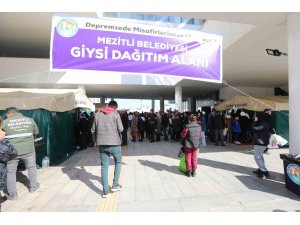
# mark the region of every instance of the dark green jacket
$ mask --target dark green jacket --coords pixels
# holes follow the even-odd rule
[[[35,151],[34,144],[34,135],[38,134],[39,130],[34,120],[30,118],[24,116],[20,113],[16,113],[13,116],[3,121],[3,125],[2,128],[6,134],[5,133],[5,138],[17,149],[18,153],[18,155],[22,155],[34,152]]]

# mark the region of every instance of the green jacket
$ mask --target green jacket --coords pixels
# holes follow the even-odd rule
[[[22,155],[34,152],[35,151],[34,144],[34,135],[38,134],[39,130],[34,120],[30,118],[24,116],[20,113],[15,113],[13,116],[3,121],[3,125],[2,128],[6,134],[5,133],[5,138],[17,149],[18,153],[18,155]]]

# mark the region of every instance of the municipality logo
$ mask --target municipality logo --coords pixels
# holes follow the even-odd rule
[[[292,181],[298,185],[300,185],[300,167],[298,165],[294,164],[289,164],[287,167],[287,173],[289,177]]]
[[[64,37],[71,37],[75,35],[78,31],[78,26],[76,22],[74,20],[70,19],[64,19],[60,21],[57,26],[56,29],[59,34]]]

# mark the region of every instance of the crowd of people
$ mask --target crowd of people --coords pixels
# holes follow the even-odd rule
[[[126,146],[127,144],[129,129],[131,136],[131,142],[143,142],[147,139],[150,143],[163,141],[167,141],[180,142],[184,151],[186,159],[186,176],[196,176],[197,164],[197,155],[200,147],[206,146],[206,137],[213,143],[218,146],[225,146],[226,142],[231,142],[235,144],[248,143],[254,144],[254,158],[259,168],[253,172],[259,177],[269,177],[269,173],[265,165],[264,157],[271,133],[275,133],[271,118],[271,110],[267,109],[263,112],[256,113],[254,120],[251,119],[248,114],[239,111],[222,113],[214,109],[207,115],[204,111],[191,113],[189,112],[179,113],[178,111],[158,112],[133,112],[128,114],[126,110],[117,111],[118,105],[116,101],[110,101],[108,106],[95,113],[80,112],[76,129],[78,144],[81,150],[94,146],[99,150],[101,162],[101,177],[103,188],[103,197],[106,198],[109,192],[108,176],[109,159],[111,155],[115,159],[114,180],[110,191],[118,191],[123,188],[119,183],[119,179],[122,163],[122,153],[121,146]],[[15,201],[18,197],[16,186],[16,175],[18,163],[20,160],[24,161],[29,177],[29,192],[33,194],[40,186],[37,180],[36,158],[34,144],[34,138],[39,132],[38,128],[34,120],[24,116],[15,107],[11,107],[5,110],[7,118],[4,122],[0,116],[0,150],[1,156],[8,154],[9,150],[15,149],[17,153],[14,157],[4,159],[0,156],[0,187],[6,192],[6,199]]]

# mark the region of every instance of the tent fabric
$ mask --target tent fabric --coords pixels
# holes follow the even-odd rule
[[[29,117],[35,120],[39,129],[38,137],[42,137],[43,138],[41,142],[42,144],[35,147],[36,151],[36,163],[40,166],[42,166],[42,160],[47,154],[50,159],[51,165],[57,165],[60,163],[73,153],[75,152],[76,148],[76,136],[77,114],[77,109],[72,110],[65,112],[51,112],[47,110],[43,109],[37,109],[33,110],[19,110],[24,116]],[[2,110],[0,110],[0,115],[5,118],[5,112]]]
[[[230,109],[234,107],[238,109],[245,109],[255,111],[262,111],[267,108],[271,108],[273,110],[280,111],[285,110],[289,110],[288,96],[263,96],[251,98],[252,97],[236,95],[219,104],[214,107],[217,110],[225,110]]]
[[[20,89],[0,88],[0,109],[4,110],[9,107],[15,107],[22,110],[45,109],[54,112],[64,112],[78,108],[88,108],[93,111],[95,110],[95,105],[90,101],[82,90],[78,89]]]

